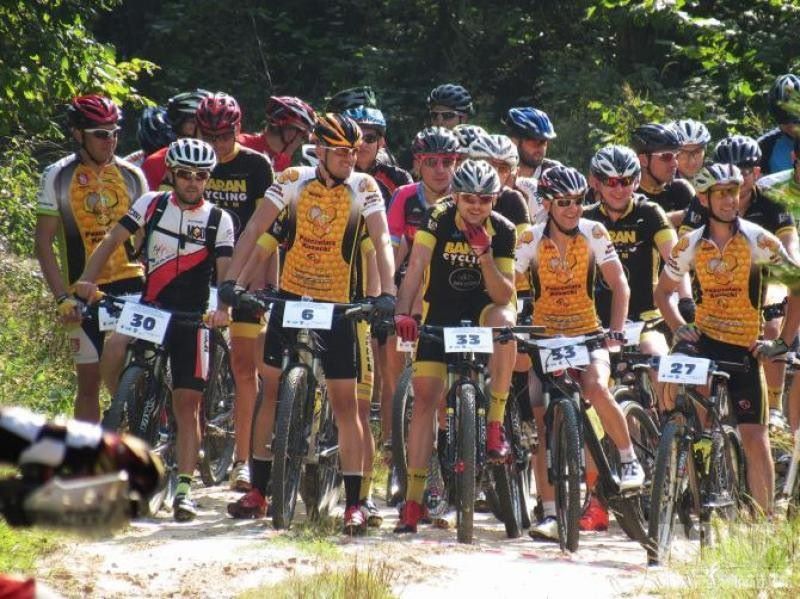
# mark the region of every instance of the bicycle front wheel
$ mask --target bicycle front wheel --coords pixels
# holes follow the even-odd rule
[[[204,425],[202,444],[202,456],[199,465],[202,481],[207,486],[219,485],[223,481],[232,462],[235,442],[234,419],[235,386],[228,349],[224,338],[221,334],[212,332],[214,336],[212,343],[211,367],[209,371],[209,380],[203,397]]]
[[[274,437],[272,446],[273,454],[272,484],[273,524],[276,529],[286,529],[290,527],[295,512],[297,497],[301,479],[303,460],[305,452],[305,438],[304,407],[309,391],[309,372],[303,368],[295,368],[285,373],[280,382]]]
[[[682,448],[682,428],[673,420],[664,425],[656,455],[651,492],[648,531],[650,542],[648,549],[648,562],[652,565],[663,563],[668,558],[675,527],[678,503],[682,500],[682,475],[679,471],[679,460],[693,459]]]
[[[404,497],[406,493],[407,477],[407,456],[406,445],[413,403],[412,366],[408,365],[403,371],[397,384],[392,400],[392,463],[399,488],[400,494]]]
[[[521,449],[520,442],[520,424],[515,402],[508,402],[505,413],[504,426],[507,434],[510,438],[512,452],[507,461],[501,464],[493,465],[492,470],[498,510],[498,517],[504,524],[507,538],[517,538],[522,535],[523,521],[523,501],[521,483],[518,471],[517,457]]]
[[[579,543],[579,521],[582,507],[581,492],[581,475],[580,458],[582,450],[578,421],[577,407],[571,399],[565,399],[558,402],[553,408],[551,439],[552,470],[551,477],[555,492],[556,514],[558,523],[559,541],[562,550],[576,551]]]
[[[457,423],[456,460],[454,466],[454,485],[457,516],[457,537],[459,542],[472,544],[473,538],[474,510],[476,474],[476,390],[471,384],[463,384],[458,387],[457,408]]]

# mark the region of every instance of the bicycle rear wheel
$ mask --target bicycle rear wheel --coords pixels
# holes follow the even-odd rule
[[[648,562],[652,565],[663,563],[668,558],[675,527],[677,507],[683,496],[682,474],[679,470],[679,461],[693,459],[682,446],[682,428],[675,421],[670,421],[663,427],[656,456],[651,489],[650,509],[648,527],[650,542],[648,549]]]
[[[475,388],[470,384],[463,384],[458,387],[457,406],[457,421],[456,460],[454,466],[453,480],[457,515],[457,537],[459,542],[472,544],[473,536],[475,491],[476,477],[476,401]]]
[[[213,337],[212,344],[211,367],[209,371],[209,381],[203,397],[204,425],[202,444],[202,457],[199,464],[199,468],[203,482],[206,486],[218,485],[222,483],[232,462],[235,442],[234,418],[235,385],[230,360],[229,351],[224,337],[219,333],[212,332]]]
[[[295,511],[298,491],[300,484],[306,443],[305,434],[306,427],[304,410],[309,392],[309,372],[303,368],[293,368],[282,377],[280,383],[274,437],[272,446],[273,454],[272,484],[273,524],[276,529],[286,529],[290,527]]]
[[[558,523],[559,541],[562,550],[576,551],[579,543],[579,520],[582,508],[581,487],[581,471],[580,458],[582,450],[578,421],[577,407],[571,399],[564,399],[553,405],[553,412],[550,448],[552,457],[552,468],[551,477],[555,492],[556,514]]]
[[[392,463],[399,488],[400,494],[404,497],[406,493],[407,477],[407,450],[406,445],[413,403],[412,366],[408,365],[403,371],[397,384],[392,400]]]

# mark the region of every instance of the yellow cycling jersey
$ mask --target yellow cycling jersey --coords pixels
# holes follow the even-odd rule
[[[762,319],[761,309],[763,266],[767,264],[779,264],[790,260],[777,238],[760,226],[743,219],[737,219],[733,237],[721,248],[710,238],[707,225],[681,236],[672,252],[664,271],[671,279],[677,281],[693,268],[699,286],[695,322],[698,329],[711,338],[722,342],[744,347],[748,347],[757,340],[761,331]]]
[[[551,222],[535,225],[523,233],[516,251],[515,266],[517,273],[525,273],[530,270],[532,277],[534,303],[533,308],[533,324],[545,327],[545,335],[579,335],[597,331],[601,326],[595,306],[594,296],[596,272],[597,267],[608,262],[619,261],[615,248],[605,227],[600,223],[586,219],[580,219],[577,233],[569,239],[566,251],[563,255],[549,236]]]

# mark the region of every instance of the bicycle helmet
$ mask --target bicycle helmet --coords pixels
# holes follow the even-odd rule
[[[339,91],[330,98],[326,107],[326,112],[336,112],[340,113],[346,110],[362,106],[373,108],[378,108],[376,94],[370,86],[359,86]]]
[[[385,134],[386,128],[386,121],[383,114],[379,109],[363,106],[352,108],[343,111],[342,114],[351,118],[360,126],[368,126],[379,130],[381,134]]]
[[[445,106],[459,112],[467,114],[471,114],[473,110],[472,98],[470,94],[463,86],[455,84],[447,83],[435,87],[430,93],[427,100],[430,108],[436,105]]]
[[[626,146],[616,145],[612,145],[601,148],[592,158],[590,164],[590,172],[601,179],[612,177],[621,177],[636,176],[640,174],[641,168],[638,158],[635,152]]]
[[[743,182],[743,178],[739,169],[735,164],[721,163],[713,163],[702,168],[693,179],[692,183],[696,191],[702,193],[709,191],[712,187],[719,185],[736,184],[741,185]]]
[[[762,156],[762,151],[757,141],[749,136],[739,135],[734,135],[725,138],[718,143],[714,151],[712,159],[714,163],[725,163],[734,164],[738,166],[755,166],[759,164]]]
[[[314,135],[318,143],[324,146],[337,147],[349,147],[351,148],[360,146],[362,142],[362,133],[360,128],[356,122],[350,117],[335,113],[326,113],[318,118],[314,131]]]
[[[465,123],[462,123],[457,125],[451,130],[456,136],[462,148],[465,149],[480,135],[488,135],[488,132],[481,127],[477,125]]]
[[[545,112],[532,107],[515,107],[508,110],[507,116],[500,121],[509,128],[510,135],[522,138],[529,138],[543,140],[551,140],[557,137],[556,133],[549,117]]]
[[[682,145],[700,145],[705,146],[711,141],[711,136],[708,130],[704,124],[696,120],[691,119],[677,120],[672,123],[673,128],[677,131],[681,139]]]
[[[137,127],[137,139],[140,146],[146,155],[148,155],[163,147],[168,145],[177,138],[167,118],[166,109],[162,107],[146,107],[140,116]]]
[[[411,150],[414,156],[422,154],[454,154],[459,153],[460,145],[456,136],[453,132],[443,127],[429,127],[419,132],[415,137],[412,143]]]
[[[631,137],[631,147],[639,154],[650,154],[665,151],[677,151],[682,145],[682,139],[677,130],[669,126],[656,123],[649,123],[640,126],[635,129]]]
[[[518,165],[519,161],[519,157],[517,148],[510,138],[504,135],[494,134],[493,135],[485,134],[483,135],[478,135],[468,148],[468,154],[470,159],[477,160],[492,160],[505,163],[513,167]]]
[[[122,119],[122,114],[117,105],[111,99],[95,94],[74,97],[67,107],[67,120],[69,126],[78,129],[86,129],[103,125],[116,124]]]
[[[457,168],[454,174],[452,184],[452,192],[457,193],[486,194],[496,194],[500,192],[501,188],[500,178],[494,168],[489,164],[482,160],[477,160],[467,159]]]
[[[587,182],[584,176],[576,169],[561,165],[557,165],[546,170],[541,174],[538,184],[537,194],[542,198],[550,200],[561,197],[584,195],[587,189]]]
[[[316,122],[316,116],[313,109],[310,105],[298,98],[289,96],[273,96],[268,99],[266,106],[266,116],[267,120],[271,126],[280,127],[290,126],[308,132],[312,130]]]
[[[181,138],[171,143],[165,157],[165,161],[168,168],[181,168],[181,167],[200,170],[212,171],[216,165],[216,157],[215,152],[211,145],[199,139],[193,138]]]
[[[237,101],[231,96],[222,92],[217,93],[207,96],[201,100],[197,108],[196,116],[197,124],[200,130],[209,133],[222,132],[231,130],[241,123],[242,113]]]
[[[195,118],[197,109],[202,99],[211,94],[209,91],[198,88],[193,91],[180,93],[170,98],[167,103],[167,118],[174,130],[178,130],[181,124],[186,121]]]
[[[800,102],[800,77],[790,73],[778,76],[768,94],[768,102],[769,110],[771,114],[779,124],[794,123],[800,121],[800,115],[797,110],[788,111],[786,107],[786,103],[791,101],[796,102]]]

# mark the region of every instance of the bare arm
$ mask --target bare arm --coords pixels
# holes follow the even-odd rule
[[[381,291],[380,278],[375,251],[371,248],[366,252],[366,295],[374,297],[380,295]]]
[[[38,215],[35,233],[35,252],[45,279],[53,295],[57,298],[67,293],[66,283],[63,281],[53,246],[54,241],[60,225],[58,217],[49,215]]]
[[[610,288],[612,293],[611,311],[610,320],[610,329],[614,331],[622,331],[627,317],[630,295],[630,289],[621,264],[618,260],[613,260],[605,263],[600,266],[601,272],[604,279]]]
[[[685,320],[681,317],[676,305],[670,301],[670,297],[679,288],[679,282],[675,281],[664,272],[662,272],[659,278],[658,283],[653,293],[653,297],[655,305],[660,311],[665,321],[672,331],[676,330],[681,326],[686,324]]]
[[[248,222],[248,224],[237,243],[225,276],[226,280],[237,280],[254,250],[258,237],[271,226],[279,214],[279,208],[271,201],[264,201],[260,203]]]
[[[385,212],[382,211],[378,212],[374,212],[365,218],[366,226],[374,248],[380,282],[381,292],[396,295],[396,290],[394,280],[395,269]]]
[[[656,246],[664,263],[668,261],[673,248],[677,243],[677,235],[674,233]],[[692,298],[691,280],[687,273],[681,280],[678,285],[677,290],[679,298]]]

